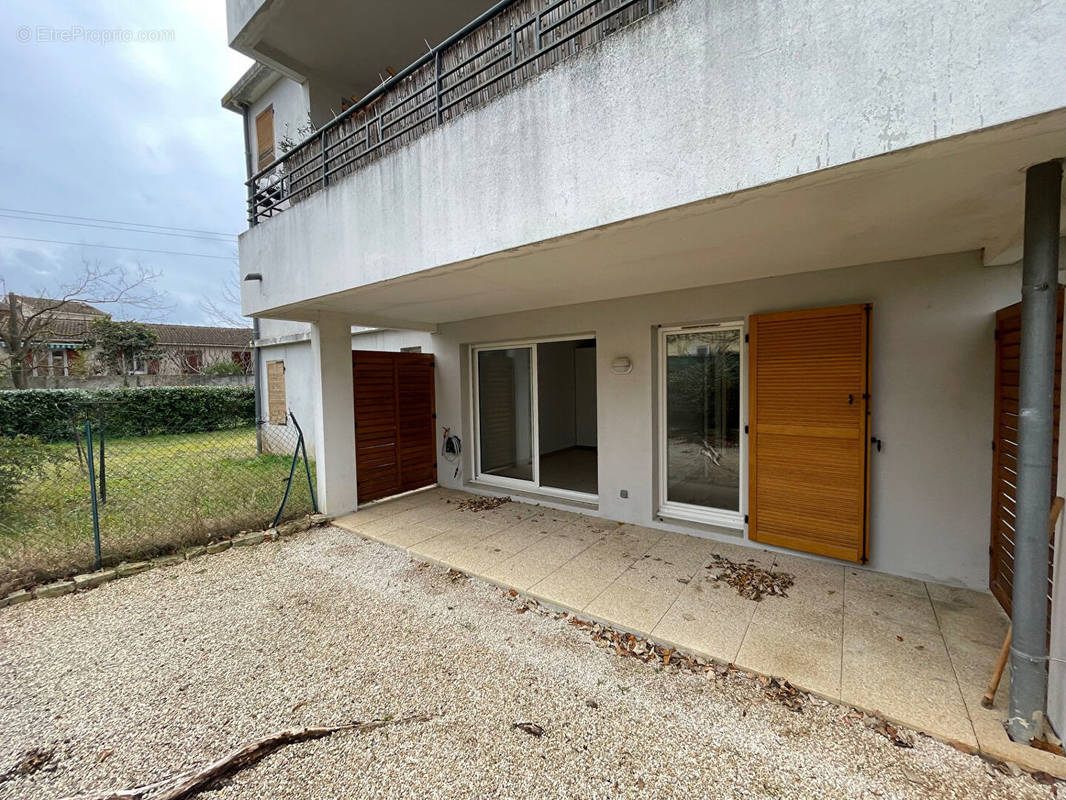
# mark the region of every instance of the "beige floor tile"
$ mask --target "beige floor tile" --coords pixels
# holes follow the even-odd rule
[[[868,617],[907,629],[915,629],[933,632],[938,632],[938,623],[932,604],[927,595],[907,594],[893,591],[860,589],[847,582],[845,588],[844,607],[846,615]]]
[[[923,596],[929,596],[923,581],[873,571],[856,567],[846,567],[845,572],[845,582],[846,588],[855,588],[861,590],[891,592],[895,594],[909,594]]]
[[[653,636],[674,646],[725,662],[734,662],[757,604],[735,594],[732,590],[720,583],[708,583],[701,579],[694,579],[681,593],[653,630]]]
[[[546,538],[550,535],[547,531],[533,526],[526,527],[524,523],[493,534],[482,540],[485,544],[493,545],[507,551],[514,553],[526,548]]]
[[[441,535],[442,531],[436,530],[421,523],[395,527],[380,535],[380,541],[399,547],[407,548]]]
[[[433,561],[451,565],[457,555],[474,543],[468,533],[455,531],[446,531],[413,545],[408,548],[412,555]]]
[[[384,536],[394,528],[388,523],[386,518],[367,519],[358,512],[335,520],[334,524],[342,528],[356,533],[367,538],[385,542]]]
[[[915,726],[941,737],[975,746],[977,742],[947,650],[939,633],[907,629],[883,620],[845,613],[841,694],[841,701],[869,711],[876,711],[898,722]]]
[[[793,621],[779,615],[761,613],[771,604],[769,599],[761,603],[748,628],[736,659],[738,665],[765,674],[784,677],[797,686],[835,700],[840,696],[842,652],[842,630],[839,624],[835,626],[819,624],[811,618],[804,627],[797,627]]]
[[[588,546],[581,542],[574,542],[549,535],[531,546],[512,555],[500,563],[487,570],[484,575],[489,580],[521,590],[526,590],[547,577],[584,550]]]
[[[773,568],[774,572],[785,572],[793,577],[793,586],[787,590],[788,598],[804,605],[827,609],[842,609],[844,602],[844,566],[837,564],[833,564],[799,557],[777,554]]]
[[[830,605],[819,602],[807,602],[789,595],[788,597],[768,596],[757,603],[752,621],[765,625],[774,624],[794,630],[799,634],[807,634],[818,637],[840,639],[842,635],[844,610],[842,604]]]
[[[629,565],[629,560],[586,557],[590,550],[586,550],[529,588],[529,592],[535,596],[550,602],[576,610],[581,610],[607,588]]]
[[[998,649],[1006,635],[1009,619],[991,593],[971,592],[967,590],[957,590],[951,595],[940,594],[941,599],[934,598],[933,603],[940,627],[949,647],[954,640],[969,641]],[[930,584],[931,591],[934,584]]]
[[[612,625],[630,630],[645,635],[649,635],[673,603],[676,595],[667,595],[659,591],[651,591],[637,587],[630,583],[615,581],[584,608],[583,612],[607,622]]]
[[[468,546],[462,549],[449,558],[449,564],[460,571],[477,576],[483,576],[493,568],[514,554],[514,550],[507,550],[486,540]]]

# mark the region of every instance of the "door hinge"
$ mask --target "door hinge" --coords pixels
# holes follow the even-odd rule
[[[749,520],[749,515],[745,514],[744,517],[744,523],[747,524],[748,524]]]
[[[749,433],[749,426],[750,425],[746,424],[744,426],[744,433],[747,434]]]
[[[745,332],[744,339],[744,340],[746,343],[750,341],[750,335],[746,333]]]

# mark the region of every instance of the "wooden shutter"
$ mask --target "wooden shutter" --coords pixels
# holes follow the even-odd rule
[[[255,117],[255,129],[257,153],[257,171],[263,169],[274,161],[275,156],[274,127],[274,112],[272,104]]]
[[[755,541],[861,563],[867,559],[868,520],[869,304],[843,307],[757,315],[750,318],[749,497],[749,536]]]
[[[267,361],[266,366],[268,413],[268,422],[273,425],[287,425],[287,410],[284,361]]]
[[[436,448],[434,382],[434,357],[428,354],[363,351],[352,351],[356,439],[356,466],[358,486],[358,501],[362,503],[436,483]]]
[[[993,454],[993,472],[990,555],[990,590],[1007,612],[1011,613],[1013,583],[1013,562],[1017,459],[1021,328],[1021,303],[1000,310],[996,313],[995,328],[996,349]],[[1054,390],[1052,463],[1051,469],[1052,497],[1057,494],[1057,468],[1059,433],[1063,318],[1063,291],[1060,287],[1058,295],[1058,316]],[[1049,544],[1049,562],[1054,563],[1054,533],[1052,529]],[[1053,570],[1049,570],[1048,594],[1050,603]]]

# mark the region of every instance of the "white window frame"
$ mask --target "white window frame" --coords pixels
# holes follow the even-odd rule
[[[658,339],[658,439],[659,505],[656,516],[743,531],[745,527],[748,485],[748,440],[745,430],[748,408],[746,325],[744,320],[660,327]],[[666,345],[667,335],[679,333],[700,333],[735,329],[740,336],[739,377],[739,419],[740,433],[738,510],[717,509],[668,500],[668,490],[667,369]]]
[[[46,366],[49,376],[56,377],[62,376],[64,377],[69,376],[69,366],[68,353],[66,348],[48,348],[47,353]],[[57,354],[61,355],[57,359]]]
[[[600,495],[540,485],[539,400],[537,345],[554,342],[569,341],[596,340],[595,333],[519,340],[470,346],[470,386],[471,394],[470,423],[474,436],[473,463],[474,481],[490,486],[588,503],[598,503]],[[530,362],[531,410],[531,445],[533,472],[533,480],[529,481],[484,473],[481,469],[481,450],[479,380],[479,367],[478,354],[482,352],[520,348],[529,348],[531,352]],[[597,450],[597,467],[599,462]]]

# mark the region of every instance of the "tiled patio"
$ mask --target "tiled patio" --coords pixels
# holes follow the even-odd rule
[[[690,652],[778,677],[824,697],[883,715],[900,723],[1022,765],[1066,778],[1066,759],[1010,743],[1002,727],[1009,678],[1005,675],[993,710],[982,709],[980,700],[1007,627],[1007,618],[990,594],[904,578],[853,567],[627,524],[527,504],[509,503],[490,511],[459,511],[457,501],[472,496],[444,489],[432,489],[375,504],[334,522],[340,527],[408,551],[413,557],[451,567],[549,603]],[[713,554],[791,573],[796,581],[787,598],[771,596],[758,603],[741,597],[707,568]]]

